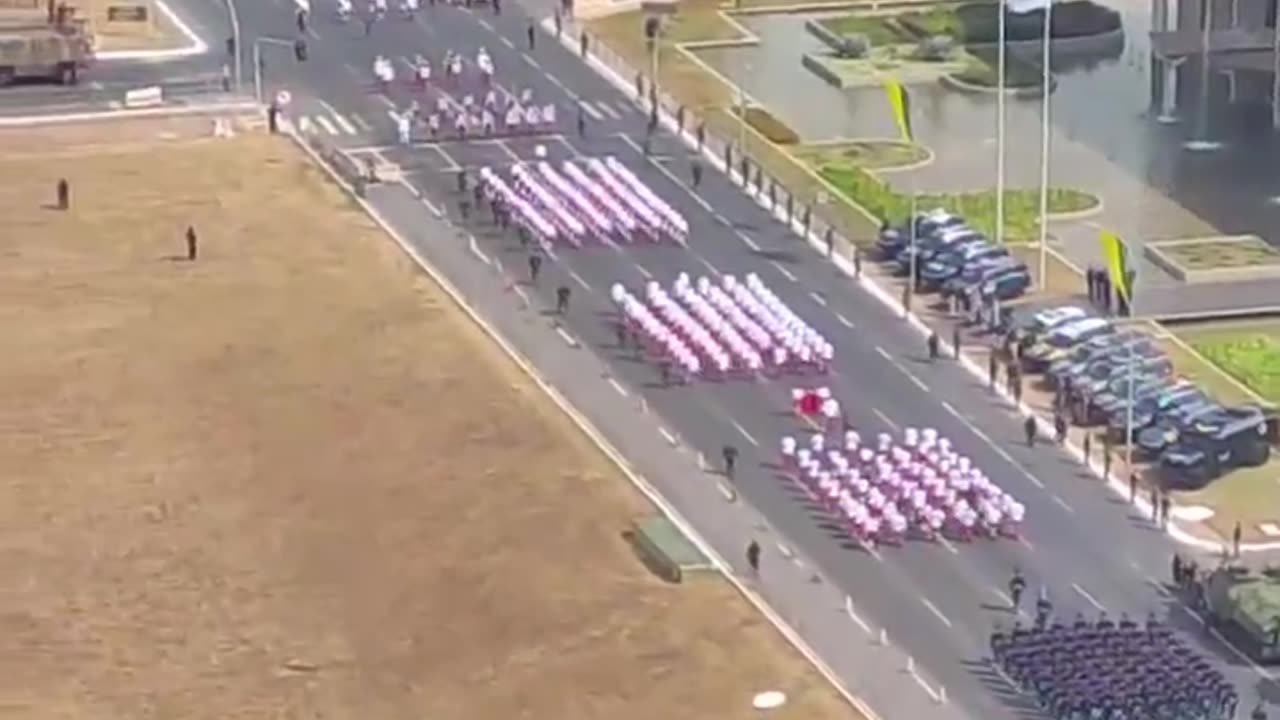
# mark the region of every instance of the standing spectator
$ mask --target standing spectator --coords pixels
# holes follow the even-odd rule
[[[589,38],[585,31],[580,34],[580,53],[583,57],[587,57],[589,46]]]
[[[1029,415],[1024,422],[1024,430],[1026,443],[1029,448],[1034,447],[1038,431],[1037,423],[1034,416]]]
[[[64,178],[60,178],[57,183],[56,188],[57,208],[62,211],[68,210],[70,206],[70,187],[68,181]]]
[[[1055,435],[1056,442],[1060,445],[1064,444],[1066,440],[1068,431],[1068,424],[1064,415],[1060,412],[1055,413],[1054,421]]]
[[[585,138],[586,126],[586,121],[585,110],[581,102],[579,103],[577,111],[577,117],[576,122],[577,128],[577,132],[580,138]]]
[[[987,370],[988,372],[988,389],[993,391],[998,377],[999,361],[998,356],[994,348],[988,354]]]
[[[1087,432],[1084,435],[1082,445],[1082,450],[1086,467],[1091,467],[1091,447],[1092,437],[1091,433]]]
[[[187,260],[193,262],[197,259],[198,253],[198,238],[195,230],[193,226],[188,226],[185,237],[187,249]]]
[[[559,315],[564,315],[568,313],[571,293],[569,286],[561,285],[556,292],[556,313]]]
[[[1129,478],[1129,500],[1130,504],[1136,503],[1136,497],[1138,488],[1139,478],[1136,472],[1131,472]]]
[[[528,259],[528,263],[530,280],[531,285],[537,285],[539,275],[542,264],[542,257],[537,254],[531,254]]]
[[[859,246],[855,244],[853,247],[853,258],[854,274],[855,278],[860,278],[862,271],[862,254]],[[790,196],[788,202],[788,206],[790,209]],[[788,214],[790,217],[790,210]]]
[[[757,541],[753,539],[747,546],[745,554],[748,565],[752,574],[758,576],[760,567],[761,548]]]
[[[1171,500],[1167,492],[1161,496],[1160,503],[1160,525],[1162,529],[1167,529],[1169,523],[1171,507]]]
[[[531,21],[527,29],[527,33],[528,49],[531,51],[535,50],[536,40],[536,34],[534,25]]]
[[[936,331],[931,331],[927,339],[927,346],[928,356],[931,361],[937,360],[939,356],[939,348],[940,342]]]
[[[1149,500],[1151,507],[1151,520],[1153,524],[1158,524],[1160,516],[1159,514],[1160,508],[1160,492],[1159,488],[1153,485],[1150,490],[1149,496]]]
[[[1240,549],[1242,537],[1242,525],[1238,520],[1234,526],[1232,536],[1232,545],[1233,557],[1238,558],[1240,557]]]
[[[738,453],[737,448],[731,445],[727,445],[722,448],[722,457],[724,464],[724,469],[726,477],[732,479],[734,475]]]
[[[952,330],[952,343],[954,355],[957,360],[959,360],[961,356],[961,342],[962,342],[960,325],[958,323],[953,325]]]
[[[702,180],[703,170],[700,158],[694,157],[691,163],[691,173],[692,185],[694,189],[698,188]]]

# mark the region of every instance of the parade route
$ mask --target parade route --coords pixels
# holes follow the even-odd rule
[[[630,100],[544,34],[532,53],[523,48],[529,20],[510,7],[499,17],[442,6],[424,12],[418,23],[390,22],[366,39],[351,28],[329,25],[316,29],[327,44],[314,60],[270,79],[299,97],[314,97],[340,114],[375,118],[364,131],[334,144],[354,154],[375,153],[401,168],[403,181],[371,195],[408,233],[411,207],[426,216],[444,216],[467,229],[455,238],[473,261],[500,271],[494,287],[510,304],[530,306],[529,321],[543,320],[559,284],[573,288],[573,312],[538,340],[558,347],[551,355],[588,352],[600,358],[620,403],[642,397],[669,439],[715,465],[725,443],[739,447],[744,460],[734,487],[751,507],[759,509],[792,549],[848,595],[874,640],[879,628],[908,653],[930,693],[945,687],[950,705],[979,718],[1009,717],[1020,710],[1000,698],[984,661],[986,635],[994,623],[1011,621],[1003,588],[1018,567],[1037,585],[1045,584],[1062,613],[1170,611],[1171,623],[1195,629],[1195,619],[1172,606],[1162,587],[1173,545],[1109,494],[1066,454],[1045,446],[1029,450],[1021,445],[1020,418],[955,363],[928,364],[920,338],[894,313],[861,291],[721,175],[708,172],[696,194],[690,190],[688,151],[665,134],[654,141],[652,162],[644,158],[636,141],[645,131],[641,112],[590,122],[585,138],[572,131],[575,102],[624,107]],[[821,526],[801,497],[771,469],[780,435],[803,431],[785,417],[789,388],[781,383],[702,384],[675,389],[657,386],[656,372],[612,350],[608,293],[615,281],[635,289],[651,278],[669,283],[678,274],[756,273],[793,308],[837,344],[838,369],[829,382],[858,428],[867,433],[910,427],[937,427],[1028,507],[1024,542],[920,545],[868,554]],[[565,125],[558,137],[540,139],[550,157],[615,155],[691,221],[690,245],[604,248],[557,252],[537,288],[525,286],[525,258],[514,237],[495,238],[487,217],[461,222],[454,176],[459,167],[498,166],[534,156],[525,140],[426,143],[420,136],[412,147],[390,147],[394,125],[376,117],[406,107],[413,93],[405,87],[383,95],[371,87],[369,68],[376,54],[400,60],[427,51],[472,53],[486,46],[498,66],[497,80],[558,104]],[[1260,673],[1211,638],[1207,645],[1231,665],[1233,678],[1247,696]],[[895,717],[891,698],[854,677],[844,679],[888,718]],[[679,507],[702,529],[720,508]],[[677,497],[684,477],[652,478],[664,494]],[[716,546],[727,557],[738,555],[748,536]],[[432,259],[446,251],[426,244],[422,252]],[[706,488],[714,489],[714,474],[705,475]],[[862,630],[848,628],[851,643]]]

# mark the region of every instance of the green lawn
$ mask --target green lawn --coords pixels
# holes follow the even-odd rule
[[[1216,332],[1211,330],[1193,336],[1190,343],[1196,350],[1225,371],[1252,389],[1269,402],[1280,404],[1280,331],[1280,327],[1273,323],[1244,326],[1240,330]]]
[[[828,163],[817,168],[820,174],[843,194],[876,216],[896,222],[904,220],[910,212],[911,197],[894,189],[866,171],[849,163]],[[942,207],[965,217],[971,226],[994,237],[996,195],[990,189],[970,192],[947,194],[918,194],[915,205],[921,210]],[[1010,242],[1031,241],[1038,238],[1039,190],[1006,190],[1005,195],[1005,239]],[[1080,211],[1094,206],[1100,201],[1095,196],[1079,190],[1054,188],[1050,190],[1048,207],[1051,214]]]
[[[845,36],[864,35],[873,47],[878,47],[901,44],[908,44],[914,42],[914,38],[893,23],[891,16],[854,14],[819,20],[821,25],[835,34]]]
[[[903,142],[869,140],[865,141],[845,141],[807,145],[798,147],[793,150],[794,155],[815,167],[819,167],[831,163],[845,161],[859,167],[875,170],[892,168],[915,164],[928,158],[930,154],[924,147]]]

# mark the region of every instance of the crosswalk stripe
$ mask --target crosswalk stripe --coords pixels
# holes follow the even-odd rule
[[[333,119],[342,130],[344,132],[350,135],[354,135],[358,132],[354,125],[343,116],[343,115],[335,113]]]
[[[603,114],[590,103],[588,102],[583,102],[581,104],[584,111],[595,120],[601,120],[604,118]]]
[[[320,125],[329,135],[337,135],[338,131],[329,119],[322,115],[315,117],[316,123]]]
[[[599,104],[601,110],[611,118],[614,119],[618,119],[622,116],[609,105],[605,102],[601,101]]]

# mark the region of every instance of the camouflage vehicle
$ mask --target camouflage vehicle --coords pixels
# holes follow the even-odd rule
[[[1231,564],[1223,564],[1203,578],[1203,600],[1210,617],[1238,647],[1256,661],[1262,663],[1280,663],[1280,568],[1270,567],[1259,570]]]
[[[81,71],[88,67],[93,55],[92,42],[83,23],[50,24],[46,23],[26,23],[22,24],[0,24],[0,87],[22,80],[46,80],[72,86],[78,82]]]

